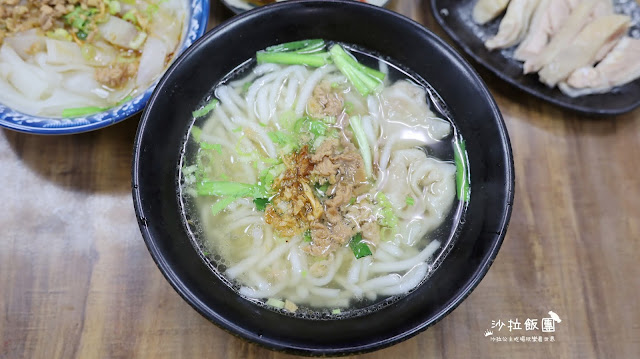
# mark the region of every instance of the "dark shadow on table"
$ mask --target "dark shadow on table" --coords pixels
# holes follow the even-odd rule
[[[52,136],[36,135],[21,133],[6,129],[1,130],[3,135],[16,155],[24,162],[25,166],[41,177],[62,187],[90,193],[119,193],[130,192],[131,186],[130,178],[134,138],[140,117],[138,114],[126,120],[99,130],[72,135]]]

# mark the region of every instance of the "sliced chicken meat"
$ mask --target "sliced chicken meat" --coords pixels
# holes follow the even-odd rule
[[[549,64],[545,65],[539,73],[539,80],[551,87],[555,86],[559,82],[565,79],[575,70],[584,66],[591,65],[596,62],[596,56],[601,47],[614,39],[618,39],[626,32],[630,25],[630,18],[625,15],[609,15],[598,18],[584,27],[584,28],[573,41],[554,58]]]
[[[569,16],[572,8],[577,4],[572,4],[570,0],[541,0],[539,5],[532,19],[530,27],[526,37],[516,50],[514,56],[517,60],[526,61],[531,59],[540,54],[549,41],[552,36],[558,32]]]
[[[616,86],[620,86],[640,78],[640,43],[640,39],[636,39],[624,36],[618,43],[610,53],[595,67],[587,66],[574,71],[568,79],[566,83],[559,83],[560,89],[566,94],[573,97],[590,94],[607,92]]]
[[[506,48],[519,43],[527,33],[531,18],[540,0],[512,0],[508,6],[507,11],[500,24],[498,32],[495,36],[489,39],[485,42],[485,46],[491,50],[499,48]]]
[[[524,65],[524,74],[529,73],[536,72],[553,60],[557,55],[560,52],[569,45],[590,19],[592,11],[600,0],[583,0],[571,13],[565,23],[551,39],[545,48],[536,56],[526,61]]]
[[[478,0],[474,7],[472,14],[474,22],[481,25],[486,23],[492,20],[502,13],[506,8],[510,0]]]

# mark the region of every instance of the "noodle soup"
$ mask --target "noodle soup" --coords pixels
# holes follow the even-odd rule
[[[184,0],[50,0],[43,1],[22,0],[8,3],[0,8],[0,103],[25,114],[56,118],[79,117],[101,112],[128,101],[142,93],[160,76],[177,52],[184,33],[187,4]]]
[[[453,123],[437,108],[440,101],[424,81],[381,58],[344,44],[326,43],[322,40],[306,40],[269,47],[236,69],[214,87],[211,93],[193,114],[194,121],[185,148],[180,174],[182,202],[186,221],[194,242],[217,275],[246,298],[279,310],[303,316],[357,315],[405,295],[422,283],[435,268],[450,246],[469,197],[468,169],[464,144]]]

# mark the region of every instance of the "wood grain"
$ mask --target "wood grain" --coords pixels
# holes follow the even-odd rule
[[[368,358],[637,358],[640,353],[640,270],[638,265],[640,228],[640,110],[618,117],[593,119],[555,108],[508,86],[480,69],[503,113],[511,137],[517,179],[514,209],[506,240],[492,268],[476,290],[449,316],[422,334],[393,347],[357,357]],[[152,261],[138,231],[130,194],[130,170],[133,139],[139,117],[102,130],[73,136],[45,137],[0,130],[0,294],[0,358],[293,358],[235,338],[203,319],[172,290]],[[556,325],[555,342],[494,342],[483,335],[495,320],[545,318],[551,309],[564,320]],[[417,20],[444,37],[430,15],[428,1],[395,1],[390,7]],[[212,2],[212,26],[233,15],[216,1]],[[493,336],[532,335],[523,330],[510,333],[505,327]]]

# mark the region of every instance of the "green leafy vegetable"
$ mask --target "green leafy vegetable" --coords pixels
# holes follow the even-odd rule
[[[313,67],[320,67],[326,65],[329,61],[329,54],[325,52],[324,53],[306,54],[302,54],[286,52],[265,52],[261,51],[256,54],[258,64],[267,63],[272,63],[294,65],[307,65]]]
[[[214,203],[211,207],[212,214],[215,215],[222,211],[223,210],[229,205],[237,199],[236,197],[227,197],[219,199],[215,204]]]
[[[365,66],[357,62],[357,60],[344,50],[340,45],[336,44],[330,50],[331,58],[337,67],[354,86],[359,93],[363,96],[366,96],[373,92],[377,91],[380,87],[385,76],[383,73]]]
[[[256,206],[256,209],[260,211],[264,211],[269,203],[270,203],[270,200],[267,198],[255,198],[253,201]]]
[[[391,229],[396,229],[398,224],[398,219],[393,210],[393,208],[390,202],[384,193],[380,192],[376,195],[376,199],[380,208],[380,216],[378,219],[378,223],[382,226],[387,227]]]
[[[341,314],[341,309],[337,308],[338,309],[333,309],[331,313],[335,315]]]
[[[405,200],[406,204],[409,206],[413,206],[415,203],[414,198],[410,196],[407,196]]]
[[[240,197],[251,197],[255,198],[262,197],[267,197],[267,194],[261,186],[236,182],[203,180],[197,183],[196,189],[199,196],[230,196],[239,198]]]
[[[359,149],[363,159],[366,174],[368,178],[372,178],[372,160],[371,151],[367,139],[366,135],[359,116],[353,116],[349,118],[350,124],[357,141]]]
[[[349,247],[350,247],[356,259],[359,259],[373,254],[370,249],[366,243],[362,241],[362,235],[363,234],[359,233],[352,237],[349,243]]]
[[[71,108],[63,109],[62,113],[62,117],[65,118],[76,117],[88,115],[108,110],[113,107],[106,107],[88,106],[90,107],[85,107]],[[131,96],[127,96],[115,104],[115,106],[119,106],[131,100],[132,98]]]
[[[454,144],[454,160],[456,167],[456,190],[458,199],[462,201],[468,202],[470,195],[470,184],[468,166],[468,158],[465,146],[465,141],[459,138]]]
[[[201,142],[200,145],[202,149],[209,150],[214,150],[220,154],[222,154],[222,145],[218,144],[212,144],[205,142]]]
[[[220,102],[216,99],[212,99],[209,103],[198,110],[192,112],[192,116],[195,118],[198,118],[206,115],[214,109],[219,103]]]
[[[321,39],[308,39],[305,40],[290,42],[272,46],[266,48],[265,51],[270,53],[277,52],[289,52],[294,51],[298,53],[306,53],[316,51],[324,48],[325,42]]]
[[[90,107],[85,107],[71,108],[63,109],[62,113],[62,117],[67,118],[83,116],[92,114],[104,111],[110,108],[107,107],[88,106]]]

